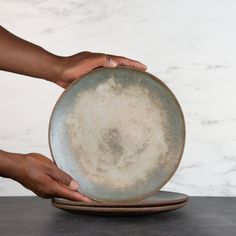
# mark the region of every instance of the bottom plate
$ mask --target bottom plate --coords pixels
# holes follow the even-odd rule
[[[90,203],[86,202],[78,201],[72,201],[60,198],[54,198],[52,201],[53,203],[60,204],[76,206],[98,207],[146,207],[155,206],[155,207],[159,206],[163,206],[182,203],[188,200],[188,196],[184,194],[173,192],[163,191],[159,191],[153,195],[143,200],[135,202],[123,203],[110,203],[98,202],[94,201]]]
[[[52,202],[52,205],[57,208],[79,214],[101,215],[118,216],[139,215],[145,215],[159,213],[178,209],[184,207],[187,203],[189,201],[184,201],[186,202],[181,203],[163,206],[145,207],[99,207],[75,206],[56,203]]]

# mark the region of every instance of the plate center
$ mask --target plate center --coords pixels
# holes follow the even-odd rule
[[[79,93],[75,99],[74,107],[69,115],[66,122],[68,135],[71,147],[77,159],[79,170],[91,181],[97,184],[106,186],[107,185],[113,186],[114,189],[123,189],[133,187],[146,182],[151,176],[158,166],[165,165],[168,148],[168,143],[165,135],[166,115],[162,108],[161,104],[157,102],[156,96],[149,90],[145,87],[140,86],[138,82],[127,86],[122,86],[122,84],[111,76],[111,77],[99,84],[94,88],[89,89]]]

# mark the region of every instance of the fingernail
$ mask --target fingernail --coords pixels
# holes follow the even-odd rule
[[[79,184],[75,181],[73,179],[70,183],[69,187],[73,190],[77,190],[79,188]]]
[[[111,65],[115,67],[119,64],[114,60],[110,58],[109,61],[110,65]]]
[[[140,63],[145,70],[147,70],[147,66],[144,64]]]

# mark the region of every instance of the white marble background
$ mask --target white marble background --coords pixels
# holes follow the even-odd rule
[[[84,50],[103,52],[123,55],[140,60],[149,66],[148,71],[156,75],[166,83],[176,95],[184,111],[187,127],[187,139],[185,151],[182,161],[175,175],[164,189],[183,192],[192,195],[199,195],[236,196],[236,47],[236,1],[232,0],[135,0],[122,0],[118,1],[104,0],[64,0],[60,1],[52,0],[0,0],[0,23],[9,30],[21,37],[40,45],[54,53],[61,55],[69,55]],[[62,89],[48,82],[28,77],[0,71],[0,148],[6,150],[14,152],[39,152],[50,157],[47,138],[48,121],[54,104],[61,93]],[[0,195],[31,195],[32,193],[11,180],[0,179]]]

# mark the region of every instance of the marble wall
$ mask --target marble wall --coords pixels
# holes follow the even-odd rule
[[[235,45],[236,37],[236,16],[235,12],[236,2],[232,0],[197,0],[122,0],[118,1],[102,0],[64,0],[60,1],[52,0],[43,1],[39,0],[0,0],[0,21],[3,26],[17,35],[35,43],[54,53],[61,55],[69,55],[84,50],[103,52],[122,55],[139,60],[148,65],[148,71],[156,75],[168,85],[177,97],[183,109],[185,115],[187,128],[187,140],[183,159],[175,175],[164,189],[183,192],[192,195],[199,195],[236,196],[236,49]],[[63,91],[60,87],[45,81],[0,71],[0,148],[8,151],[25,153],[30,152],[39,152],[50,157],[47,138],[48,121],[53,107],[58,97]],[[5,179],[0,179],[0,195],[31,195],[32,193],[13,181]]]

